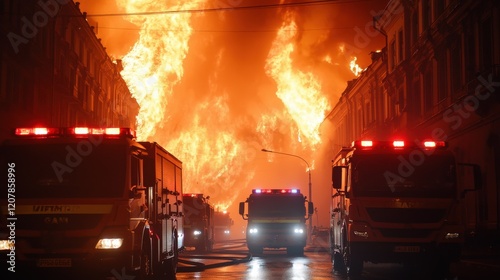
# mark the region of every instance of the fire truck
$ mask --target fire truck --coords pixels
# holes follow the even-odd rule
[[[262,254],[264,248],[286,248],[288,254],[293,255],[303,255],[307,240],[307,231],[305,222],[308,218],[306,216],[306,201],[309,217],[313,214],[313,203],[306,200],[306,198],[301,194],[299,189],[254,189],[245,202],[240,202],[239,207],[239,213],[244,220],[248,220],[246,231],[246,240],[247,246],[251,254]],[[246,207],[248,210],[246,214]]]
[[[228,212],[224,211],[215,211],[214,219],[214,223],[215,237],[216,242],[224,241],[225,240],[229,240],[231,236],[231,227],[232,227],[234,223],[233,219],[230,216]]]
[[[361,140],[353,142],[352,146],[343,148],[337,155],[333,162],[332,176],[333,186],[331,210],[331,250],[334,270],[356,276],[362,273],[363,262],[367,261],[375,263],[384,262],[410,264],[423,263],[433,275],[442,275],[448,273],[450,263],[459,260],[465,229],[462,220],[462,201],[467,191],[478,189],[481,185],[481,175],[478,165],[457,163],[453,154],[447,147],[447,143],[442,141],[383,141]],[[468,189],[458,182],[468,182]]]
[[[136,142],[132,131],[127,128],[91,128],[85,127],[63,128],[37,128],[15,128],[15,137],[4,142],[0,149],[0,161],[4,169],[1,173],[2,181],[9,182],[8,190],[0,192],[2,221],[12,226],[0,228],[0,246],[2,257],[2,274],[27,279],[31,276],[55,276],[66,275],[71,279],[80,276],[86,279],[97,279],[101,276],[119,279],[144,279],[175,278],[179,251],[183,245],[182,210],[182,162],[156,143]]]
[[[187,247],[194,247],[196,251],[204,252],[208,252],[212,251],[214,243],[214,207],[208,203],[209,197],[204,197],[203,194],[197,194],[192,193],[188,194],[184,194],[183,200],[184,202],[184,222],[185,236],[184,245]]]

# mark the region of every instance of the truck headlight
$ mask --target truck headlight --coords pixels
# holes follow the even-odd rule
[[[303,234],[304,232],[305,231],[301,228],[295,228],[294,231],[294,233],[299,234]]]
[[[121,247],[123,243],[123,238],[104,238],[99,240],[95,247],[97,249],[117,249]]]
[[[203,233],[199,230],[195,230],[193,233],[196,237],[196,235],[200,235]]]
[[[258,229],[256,228],[250,228],[249,231],[250,234],[257,234],[258,233]]]

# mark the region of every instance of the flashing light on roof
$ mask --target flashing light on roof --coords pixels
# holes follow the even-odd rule
[[[397,140],[393,141],[393,146],[397,148],[400,148],[405,146],[405,142],[401,140]]]
[[[32,128],[15,128],[15,136],[61,136],[65,135],[82,136],[94,135],[115,136],[125,136],[134,137],[133,131],[129,128],[101,128],[79,127],[75,127],[63,129],[57,128],[34,127]]]
[[[252,192],[256,194],[260,194],[264,193],[269,194],[287,194],[291,193],[292,194],[296,194],[300,193],[300,190],[298,189],[254,189]]]
[[[360,141],[361,148],[362,147],[372,147],[373,145],[373,141],[369,140],[364,140]]]
[[[424,147],[431,148],[436,147],[436,142],[432,141],[425,141],[424,143]]]
[[[446,147],[446,142],[442,141],[424,141],[423,145],[424,145],[425,148],[442,148]]]
[[[34,127],[32,128],[16,128],[15,131],[15,135],[20,136],[36,136],[51,135],[58,134],[59,130],[54,128],[38,127]]]

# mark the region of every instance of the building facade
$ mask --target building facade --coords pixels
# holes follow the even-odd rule
[[[465,217],[470,234],[498,234],[500,230],[500,20],[499,2],[491,0],[479,1],[465,0],[389,0],[383,14],[374,18],[374,26],[386,39],[386,45],[382,52],[373,54],[373,62],[357,79],[350,81],[335,107],[328,116],[329,121],[323,129],[327,130],[332,154],[336,153],[344,146],[349,146],[352,141],[361,138],[388,139],[401,136],[414,141],[430,138],[447,141],[450,147],[456,154],[459,162],[469,162],[479,164],[482,170],[483,187],[479,191],[467,194]]]
[[[106,126],[135,127],[135,120],[139,107],[121,76],[121,63],[110,58],[94,31],[93,27],[88,23],[84,12],[80,11],[79,4],[69,0],[36,0],[22,1],[8,0],[0,2],[0,30],[1,34],[0,55],[0,117],[2,121],[0,125],[0,139],[8,137],[14,127],[45,126],[57,127],[80,126]]]

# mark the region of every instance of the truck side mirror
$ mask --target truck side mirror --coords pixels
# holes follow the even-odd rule
[[[314,213],[314,211],[313,202],[308,202],[308,211],[309,215],[313,215]]]
[[[243,218],[244,216],[245,204],[244,202],[240,202],[239,205],[239,213]]]
[[[332,169],[332,180],[333,188],[340,190],[342,187],[342,177],[343,167],[339,166],[334,166]]]
[[[461,192],[461,198],[465,198],[466,194],[469,192],[471,192],[479,190],[482,188],[482,175],[480,166],[476,164],[464,163],[460,163],[457,165],[471,167],[472,169],[473,175],[472,173],[473,179],[473,183],[474,185],[472,189],[466,189]]]

